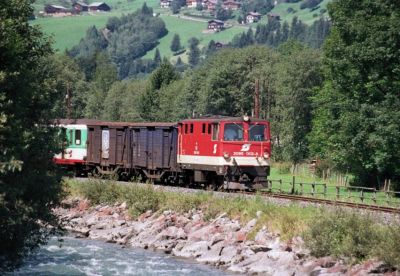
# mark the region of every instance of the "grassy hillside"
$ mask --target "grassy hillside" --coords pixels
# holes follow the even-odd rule
[[[222,32],[214,34],[206,34],[202,33],[207,23],[199,21],[190,20],[181,16],[173,16],[168,9],[161,9],[159,6],[159,0],[108,0],[105,2],[112,7],[112,12],[108,13],[99,13],[59,18],[39,18],[31,24],[40,25],[45,33],[53,36],[54,42],[54,48],[60,52],[77,44],[82,37],[84,37],[87,28],[93,25],[100,27],[104,26],[110,16],[119,16],[124,13],[132,12],[141,7],[144,2],[156,12],[162,13],[160,15],[165,22],[169,32],[168,35],[161,39],[158,48],[163,56],[171,57],[172,54],[169,48],[172,38],[175,33],[180,34],[181,42],[186,47],[188,39],[194,36],[200,40],[201,46],[206,46],[210,40],[225,42],[229,42],[235,34],[246,31],[249,26],[240,26],[236,25]],[[282,3],[277,5],[272,11],[281,15],[282,22],[286,20],[290,22],[294,16],[298,16],[304,22],[308,24],[312,23],[320,13],[321,9],[326,9],[327,3],[332,0],[324,0],[319,6],[319,8],[313,11],[309,9],[300,9],[300,3]],[[37,0],[34,5],[36,15],[43,10],[44,5],[49,4],[58,4],[70,7],[69,0]],[[154,50],[147,53],[146,58],[152,58],[154,54]],[[292,8],[295,12],[288,13],[288,8]],[[267,19],[265,15],[261,22],[266,22]],[[255,29],[256,23],[250,25]],[[236,21],[232,20],[233,24]]]

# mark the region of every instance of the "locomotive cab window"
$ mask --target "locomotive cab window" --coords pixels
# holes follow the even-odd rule
[[[265,133],[266,127],[265,125],[253,124],[252,124],[249,129],[249,141],[265,141]]]
[[[243,125],[241,124],[229,123],[224,125],[224,141],[242,141],[243,139]]]
[[[81,145],[81,130],[75,130],[75,145]]]
[[[214,140],[214,141],[218,140],[219,132],[219,125],[217,124],[213,124],[212,127],[212,140]]]

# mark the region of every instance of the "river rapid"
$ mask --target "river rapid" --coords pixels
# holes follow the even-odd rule
[[[48,244],[43,246],[37,251],[26,259],[22,267],[11,275],[214,275],[227,275],[223,271],[214,269],[207,266],[184,260],[175,258],[166,254],[134,248],[122,248],[118,245],[106,243],[98,241],[68,237],[63,237],[63,243],[54,238],[50,239]]]

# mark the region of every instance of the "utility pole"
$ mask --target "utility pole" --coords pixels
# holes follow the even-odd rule
[[[259,83],[259,79],[256,79],[255,82],[254,103],[254,116],[255,118],[259,118],[260,116],[260,96]]]

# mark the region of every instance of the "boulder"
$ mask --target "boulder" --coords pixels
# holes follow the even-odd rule
[[[206,253],[209,249],[208,242],[206,241],[199,241],[192,243],[190,242],[186,243],[184,247],[179,251],[175,250],[172,251],[175,256],[187,258],[196,258]]]
[[[196,260],[202,263],[209,264],[215,264],[219,263],[221,257],[221,253],[224,247],[222,243],[220,242],[210,248],[210,250],[209,250],[203,254],[198,258]]]

